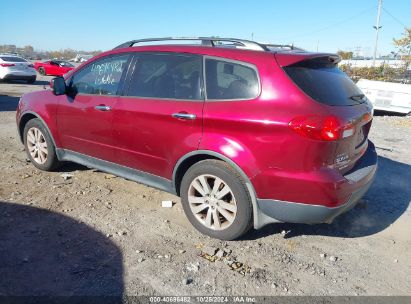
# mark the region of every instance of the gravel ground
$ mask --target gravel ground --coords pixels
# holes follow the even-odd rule
[[[130,181],[73,164],[68,164],[57,172],[40,172],[27,162],[23,147],[17,137],[14,112],[19,96],[24,92],[41,89],[51,77],[41,77],[35,85],[0,83],[0,209],[0,295],[289,295],[411,295],[411,144],[411,117],[375,116],[370,136],[378,148],[379,158],[379,169],[375,183],[357,207],[340,217],[331,225],[272,224],[258,231],[252,231],[240,241],[224,242],[208,238],[196,232],[185,217],[179,199],[167,193]],[[161,208],[161,200],[172,200],[177,203],[171,208]]]

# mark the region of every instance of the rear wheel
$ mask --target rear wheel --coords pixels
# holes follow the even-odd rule
[[[244,182],[237,172],[226,163],[218,160],[205,160],[197,163],[188,169],[182,180],[180,193],[183,206],[185,213],[192,225],[201,232],[212,237],[224,240],[232,240],[237,238],[246,233],[252,225],[252,206],[250,196],[245,186]]]
[[[41,75],[45,76],[46,74],[45,69],[43,67],[39,67],[38,71]]]
[[[39,169],[45,171],[51,171],[59,167],[61,163],[57,158],[54,145],[50,135],[40,119],[33,119],[29,121],[25,126],[23,135],[25,148],[27,155],[34,166]]]

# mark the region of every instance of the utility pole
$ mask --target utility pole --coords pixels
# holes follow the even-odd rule
[[[380,20],[382,4],[382,0],[378,0],[378,8],[377,17],[376,26],[374,26],[375,31],[376,29],[376,34],[374,50],[373,61],[373,66],[375,66],[375,61],[377,56],[377,52],[378,40],[379,31],[382,26],[380,26]]]

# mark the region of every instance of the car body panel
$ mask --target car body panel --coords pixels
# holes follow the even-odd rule
[[[82,94],[77,94],[74,98],[64,95],[60,96],[59,104],[57,114],[58,133],[61,145],[63,148],[70,150],[97,158],[109,161],[115,161],[116,141],[113,132],[113,111],[103,111],[96,109],[96,106],[102,105],[114,107],[118,97],[114,96],[105,96]]]
[[[197,149],[201,139],[202,133],[202,123],[203,101],[189,101],[179,100],[139,98],[135,97],[119,97],[118,101],[114,109],[114,136],[116,139],[116,153],[117,161],[121,164],[166,178],[171,179],[174,163],[183,155]],[[191,120],[184,120],[172,117],[173,113],[183,113],[195,114],[197,119]]]

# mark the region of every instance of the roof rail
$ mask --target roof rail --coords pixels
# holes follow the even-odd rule
[[[264,44],[264,46],[271,50],[276,49],[285,49],[301,51],[305,51],[304,49],[297,47],[292,44],[291,45],[287,44]]]
[[[202,45],[217,47],[222,45],[218,43],[225,42],[230,42],[232,43],[231,47],[234,47],[244,49],[263,51],[269,51],[269,49],[266,45],[258,43],[254,41],[232,38],[207,37],[165,37],[163,38],[149,38],[145,39],[133,40],[126,42],[114,48],[115,49],[130,47],[134,46],[135,44],[148,42],[165,41],[191,41],[196,40],[201,41]],[[221,46],[227,46],[226,44]]]

